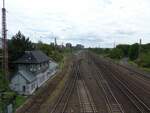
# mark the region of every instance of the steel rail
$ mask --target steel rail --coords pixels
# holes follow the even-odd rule
[[[77,80],[77,74],[76,72],[75,78],[73,82],[73,86],[71,88],[70,86],[70,91],[67,99],[65,104],[61,113],[65,113],[65,111],[67,108],[68,103],[71,95],[72,94],[74,89],[75,89],[75,85]],[[75,70],[78,71],[78,70],[79,69]]]
[[[115,76],[112,77],[121,84],[124,88],[124,91],[121,87],[120,89],[129,99],[136,107],[141,113],[150,113],[150,109],[137,95],[132,91],[122,82],[120,81],[122,80],[120,80]],[[126,92],[125,90],[126,88]]]
[[[116,76],[115,74],[120,75],[121,74],[116,71],[117,72],[115,73],[111,70],[111,71],[107,69],[109,68],[105,66],[107,65],[104,64],[106,62],[103,62],[102,68],[106,71],[107,71],[107,73],[111,74],[114,80],[116,81],[114,82],[116,85],[121,91],[126,97],[127,95],[127,97],[131,102],[137,109],[138,110],[142,113],[150,113],[150,107],[145,104],[144,101],[139,98],[134,92],[130,90],[128,86],[124,83],[117,77]],[[119,64],[119,66],[125,68],[131,72],[134,72],[136,74],[142,75],[146,76],[145,75],[135,71],[136,70],[133,70],[129,68],[123,66]],[[94,64],[95,62],[98,66],[100,64],[96,62],[97,59],[96,58],[92,56],[94,61]],[[112,63],[111,61],[110,63]]]
[[[89,103],[92,110],[92,113],[96,113],[96,110],[95,112],[96,109],[94,111],[94,106],[93,106],[89,95],[86,87],[85,82],[84,80],[80,79],[82,81],[84,89],[85,89],[86,94],[88,98]],[[83,111],[84,109],[83,113],[86,113],[86,111],[84,107],[86,107],[81,103],[82,105]],[[78,78],[81,74],[80,69],[78,72]],[[79,96],[81,102],[81,99],[82,99],[80,95]],[[77,83],[77,87],[80,88],[78,84]]]
[[[89,95],[86,87],[85,82],[86,81],[82,80],[84,88],[86,92],[86,94],[90,103],[90,105],[92,109],[93,113],[97,113],[96,112],[94,109],[94,105],[93,107],[92,102]]]
[[[142,113],[150,113],[150,108],[137,96],[134,92],[130,90],[126,84],[121,81],[118,77],[116,77],[114,72],[110,71],[109,72],[111,75],[112,73],[112,76],[115,80],[116,81],[118,81],[119,84],[123,86],[121,87],[119,87],[118,84],[116,84],[116,82],[115,81],[116,87],[117,85],[118,87],[123,93],[123,94],[127,96],[128,98],[137,109]],[[106,68],[104,69],[108,71],[108,68],[104,67]],[[116,70],[115,72],[119,75],[119,74]]]
[[[120,105],[114,94],[111,89],[109,85],[107,84],[103,85],[105,84],[101,82],[104,81],[106,81],[103,77],[102,73],[100,72],[96,65],[94,65],[95,63],[95,58],[94,60],[92,68],[93,67],[94,67],[97,74],[97,78],[95,78],[96,81],[100,89],[101,87],[105,95],[107,103],[108,103],[108,106],[110,111],[109,112],[113,113],[112,107],[109,97],[109,95],[106,90],[108,90],[112,97],[115,101],[119,108],[119,111],[122,113],[124,113],[124,111]]]
[[[115,101],[118,106],[121,113],[125,113],[124,112],[119,103],[117,99],[111,89],[108,83],[106,84],[106,88],[108,88],[108,90]],[[105,80],[106,81],[103,77],[102,73],[101,72],[97,70],[97,71],[100,76],[98,76],[98,77],[100,81],[103,80],[104,81]],[[111,109],[112,111],[112,106]],[[101,79],[102,80],[100,80],[100,79]],[[103,85],[103,84],[102,83],[102,85]]]
[[[79,85],[77,83],[77,90],[79,101],[79,102],[81,105],[82,109],[82,113],[85,113],[85,109],[84,106],[81,101],[81,97],[79,93]],[[80,107],[80,109],[81,109],[81,108]]]
[[[64,92],[60,95],[62,96],[59,96],[59,97],[53,108],[50,113],[55,113],[56,110],[60,103],[62,102],[63,98],[67,97],[65,98],[67,98],[65,103],[62,109],[62,112],[61,113],[65,112],[67,105],[69,101],[70,96],[73,90],[75,85],[74,86],[76,78],[75,76],[75,79],[71,79],[70,83],[69,81],[68,83],[63,91]],[[77,63],[76,65],[72,67],[73,73],[74,75],[76,68]]]
[[[135,72],[134,73],[145,77],[149,79],[150,79],[150,76],[147,76],[147,75],[140,72],[135,71],[135,70],[121,64],[118,64],[119,66],[126,69],[131,72]]]
[[[99,89],[102,89],[104,93],[106,100],[105,100],[105,103],[107,103],[107,107],[108,107],[109,111],[108,111],[109,113],[114,113],[112,112],[111,104],[107,93],[101,81],[97,74],[97,76],[96,75],[94,75],[94,78],[97,84],[98,84]],[[97,73],[97,70],[95,70],[96,68],[95,64],[94,66],[91,66],[93,70]],[[94,60],[93,65],[95,63],[95,58],[92,59]],[[88,57],[88,59],[91,57]],[[89,61],[89,60],[88,60]],[[91,60],[92,61],[92,60]],[[92,64],[92,63],[91,63]],[[94,66],[95,66],[95,67]]]

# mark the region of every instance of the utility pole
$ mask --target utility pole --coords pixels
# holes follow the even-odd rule
[[[7,45],[7,34],[6,19],[6,13],[5,4],[5,0],[3,0],[2,15],[2,67],[4,74],[6,78],[7,81],[8,79],[8,51],[7,48],[8,50]]]
[[[141,49],[142,39],[140,39],[139,44],[139,49],[138,58],[140,58],[141,53]]]
[[[57,38],[55,36],[55,48],[57,45]]]
[[[114,49],[116,46],[116,42],[114,40]]]

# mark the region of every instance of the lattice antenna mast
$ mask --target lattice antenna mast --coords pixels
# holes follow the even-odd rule
[[[141,51],[142,39],[140,39],[139,44],[139,53],[138,57],[140,58],[141,54]]]
[[[3,71],[6,78],[8,81],[8,57],[7,42],[7,35],[6,20],[6,13],[5,4],[5,0],[3,0],[2,16],[2,48],[3,52],[2,50],[3,54],[2,52],[2,58],[3,60],[2,61]]]
[[[57,46],[57,40],[56,36],[54,40],[55,42],[55,46]]]

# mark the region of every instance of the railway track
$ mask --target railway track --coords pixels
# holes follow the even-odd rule
[[[128,88],[124,83],[117,78],[118,77],[113,76],[113,77],[115,80],[116,82],[117,80],[117,85],[120,90],[124,93],[124,96],[125,94],[128,98],[135,106],[141,113],[150,113],[150,108],[139,98],[138,97],[135,93]]]
[[[150,108],[142,101],[144,100],[142,100],[131,90],[130,89],[127,84],[124,83],[119,77],[120,73],[119,72],[118,74],[116,70],[115,72],[111,70],[111,72],[108,67],[104,66],[106,65],[104,63],[102,67],[103,67],[103,73],[105,73],[109,74],[111,79],[113,79],[114,83],[120,90],[129,100],[137,109],[140,113],[150,113]],[[117,74],[118,76],[115,75]]]
[[[139,98],[139,97],[129,88],[133,86],[128,87],[130,86],[126,84],[125,84],[119,76],[120,75],[119,71],[118,74],[116,69],[115,71],[110,69],[109,68],[110,65],[108,64],[109,65],[105,65],[105,62],[101,62],[101,64],[99,64],[97,60],[99,60],[95,58],[93,59],[95,64],[98,65],[102,65],[100,66],[102,71],[105,76],[105,74],[109,75],[109,79],[110,77],[113,81],[113,82],[118,88],[128,99],[136,108],[140,113],[150,113],[150,109],[149,106],[144,103],[144,101]],[[129,69],[125,67],[121,66],[122,67],[128,69],[128,70],[134,72],[132,73],[139,74],[141,77],[141,75],[144,76],[144,75],[135,71]],[[99,76],[102,77],[102,75]],[[113,66],[112,64],[111,66]],[[120,66],[119,64],[118,66]]]
[[[73,73],[71,74],[73,74],[71,79],[68,83],[64,89],[62,93],[59,97],[57,101],[54,105],[53,108],[50,113],[65,113],[65,112],[67,108],[68,103],[71,95],[75,87],[75,86],[77,79],[77,75],[79,68],[78,64],[75,64],[73,67]]]
[[[95,76],[94,74],[94,79],[95,79],[100,89],[102,89],[104,93],[106,100],[105,104],[106,103],[107,104],[108,112],[111,113],[124,113],[124,111],[121,105],[118,101],[110,87],[106,80],[104,78],[102,74],[96,66],[92,63],[90,63],[94,65],[92,66],[91,66],[94,72],[94,69],[97,74]]]
[[[86,112],[91,113],[97,113],[97,110],[93,101],[93,99],[87,87],[86,86],[85,81],[79,78],[80,74],[79,72],[77,84],[77,89],[78,95],[80,106],[80,112],[83,113],[88,113]]]
[[[118,88],[124,93],[124,96],[125,94],[128,98],[134,105],[141,113],[150,113],[150,109],[149,106],[146,105],[143,100],[142,100],[131,90],[130,89],[126,84],[119,79],[120,78],[114,75],[117,74],[111,71],[112,77],[116,82],[115,83]],[[117,73],[118,75],[120,74],[118,73]]]
[[[104,79],[102,71],[101,73],[99,69],[97,66],[97,59],[89,54],[86,56],[90,56],[88,58],[88,64],[92,65],[91,66],[91,68],[94,72],[95,71],[96,74],[94,75],[93,76],[98,85],[99,88],[103,90],[102,91],[104,92],[105,99],[105,102],[107,106],[108,110],[109,113],[125,113],[121,105],[118,101],[110,87],[106,80]]]
[[[120,70],[124,69],[127,70],[129,73],[128,75],[131,79],[136,79],[140,83],[141,86],[142,84],[146,86],[150,87],[150,77],[149,76],[136,71],[137,71],[133,70],[123,65],[120,64],[117,64],[115,67]],[[117,68],[117,65],[118,65],[119,68]],[[144,90],[145,90],[143,87],[141,87]],[[132,76],[131,75],[132,75]],[[139,85],[139,84],[138,84]],[[149,90],[150,91],[150,90]],[[147,91],[146,92],[147,92]],[[149,93],[150,93],[150,92]]]
[[[109,65],[115,66],[116,68],[117,69],[122,70],[123,69],[128,71],[130,75],[134,75],[135,76],[131,76],[129,77],[134,77],[134,79],[137,79],[139,81],[143,81],[143,85],[144,84],[148,86],[150,86],[150,76],[148,74],[144,73],[143,74],[140,70],[138,71],[139,70],[132,68],[134,67],[129,66],[131,67],[128,67],[125,65],[119,63],[115,63],[110,59],[106,62],[110,64]]]
[[[150,76],[147,75],[137,71],[134,69],[132,69],[128,67],[118,63],[117,65],[118,65],[123,68],[128,70],[129,71],[134,73],[143,77],[145,77],[149,79],[150,79]]]

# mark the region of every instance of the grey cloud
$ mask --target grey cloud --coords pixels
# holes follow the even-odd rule
[[[126,0],[121,3],[120,0],[90,0],[84,5],[78,6],[78,3],[83,3],[87,0],[75,0],[77,7],[73,4],[71,4],[72,0],[68,5],[68,0],[64,0],[60,6],[57,2],[53,4],[54,0],[45,0],[44,4],[42,4],[43,7],[37,7],[32,4],[29,4],[24,0],[19,1],[15,0],[9,2],[9,10],[7,15],[8,25],[8,30],[10,35],[15,34],[19,29],[28,36],[35,41],[40,39],[43,41],[48,42],[53,41],[53,38],[51,32],[53,32],[53,35],[57,36],[61,42],[65,41],[77,42],[85,43],[85,45],[95,45],[101,43],[105,44],[106,46],[110,46],[110,44],[107,44],[116,40],[120,42],[128,43],[130,38],[130,42],[135,42],[139,36],[145,37],[146,42],[149,42],[149,34],[148,34],[150,26],[149,21],[150,16],[148,11],[150,10],[150,2],[147,0],[138,0],[145,4],[139,6],[136,0]],[[43,1],[39,0],[35,2],[37,2],[37,6],[40,6],[42,2]],[[22,7],[23,3],[27,3],[27,4],[23,4],[29,9],[25,9],[26,7]],[[48,4],[45,9],[43,9],[46,4]],[[34,36],[35,32],[38,35]],[[18,7],[21,8],[18,11]],[[32,3],[35,1],[31,0]],[[31,12],[30,8],[33,9]],[[124,8],[122,10],[119,8]],[[43,38],[38,38],[41,36]]]
[[[76,40],[80,42],[103,42],[104,40],[99,36],[95,34],[89,33],[85,34],[77,34],[73,36],[63,39],[63,40],[70,41],[76,41]]]
[[[136,31],[128,30],[129,31],[122,30],[118,30],[114,33],[120,35],[133,35],[137,33]]]
[[[40,28],[42,29],[38,28],[40,29],[36,28],[30,28],[30,27],[27,29],[35,32],[36,32],[40,33],[38,32],[42,33],[45,32],[43,33],[48,32],[50,32],[48,30],[44,29]]]

